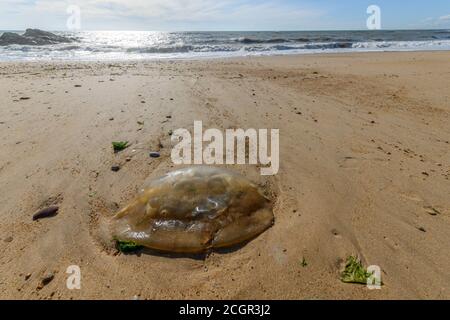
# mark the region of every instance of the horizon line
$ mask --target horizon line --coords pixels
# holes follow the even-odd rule
[[[117,29],[83,29],[77,30],[45,29],[34,27],[29,27],[22,29],[0,29],[0,31],[5,32],[10,32],[25,31],[28,29],[36,29],[57,32],[362,32],[366,31],[371,32],[394,31],[449,31],[450,33],[450,28],[418,28],[380,29],[375,30],[363,29],[314,29],[292,30],[252,30],[248,29],[238,30],[209,30],[205,29],[191,30],[146,30],[138,29],[140,30],[124,29],[121,30]]]

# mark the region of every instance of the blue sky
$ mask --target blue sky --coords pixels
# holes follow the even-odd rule
[[[77,5],[81,10],[81,27],[85,30],[334,30],[365,29],[367,16],[366,8],[373,3],[381,8],[382,29],[446,28],[450,28],[450,0],[430,0],[426,1],[410,0],[244,0],[0,0],[0,30],[20,30],[31,27],[53,30],[65,30],[68,16],[66,10],[71,5]]]

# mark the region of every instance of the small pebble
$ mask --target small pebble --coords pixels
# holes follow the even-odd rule
[[[117,172],[121,169],[120,166],[116,165],[114,166],[112,166],[111,169],[113,172]]]
[[[425,207],[427,213],[433,216],[435,216],[441,214],[438,210],[432,207]]]
[[[37,211],[37,212],[33,214],[33,220],[38,220],[43,218],[52,217],[56,216],[58,212],[59,208],[58,206],[52,206],[45,208]]]
[[[41,282],[38,287],[38,289],[42,289],[42,288],[50,283],[54,278],[54,273],[50,272],[48,273],[42,277]]]
[[[159,158],[160,157],[160,153],[158,152],[150,152],[150,154],[149,154],[151,158]]]
[[[421,231],[423,232],[426,232],[425,228],[421,227],[417,229]]]

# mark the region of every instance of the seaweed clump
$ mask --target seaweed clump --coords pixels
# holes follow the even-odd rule
[[[373,274],[367,271],[367,269],[363,266],[361,260],[356,257],[350,255],[347,259],[346,264],[344,270],[341,275],[341,281],[346,283],[350,283],[367,284],[367,280],[371,278]]]

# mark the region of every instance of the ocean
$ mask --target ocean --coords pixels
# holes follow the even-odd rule
[[[69,32],[53,32],[56,34],[73,38],[77,41],[64,44],[41,46],[30,46],[20,45],[0,46],[0,61],[49,61],[54,60],[97,61],[151,59],[178,59],[249,56],[260,55],[274,55],[343,52],[396,51],[450,50],[450,30],[416,30],[388,31],[380,30],[378,31],[310,31],[256,32],[164,32],[130,31],[91,31]]]

